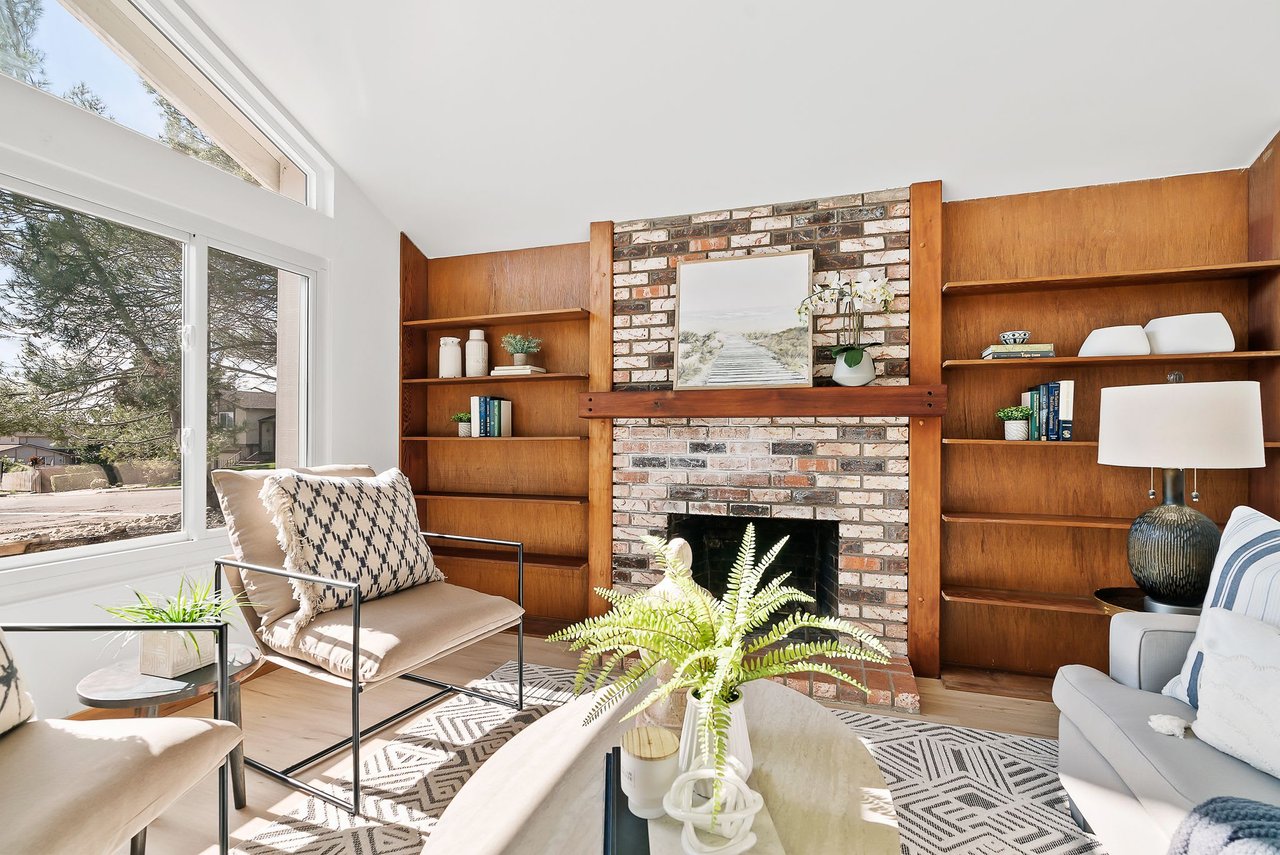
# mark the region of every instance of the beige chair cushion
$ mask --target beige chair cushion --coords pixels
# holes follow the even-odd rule
[[[360,605],[360,682],[373,683],[390,679],[518,622],[523,612],[513,601],[443,582],[434,582]],[[294,614],[261,631],[262,642],[281,655],[312,664],[337,677],[350,679],[352,667],[351,607],[320,614],[294,634]]]
[[[0,852],[51,855],[107,855],[115,852],[218,765],[241,738],[240,729],[229,723],[197,718],[168,717],[157,719],[122,719],[91,721],[53,720],[28,722],[0,738]],[[216,798],[211,790],[208,807],[210,818],[216,813]]]
[[[275,568],[284,568],[284,554],[277,540],[277,530],[269,512],[258,496],[267,478],[286,471],[266,469],[244,471],[216,470],[210,475],[219,500],[235,557],[240,561]],[[253,605],[261,626],[265,627],[296,611],[298,607],[288,578],[246,571],[241,577],[245,592]],[[376,474],[371,467],[360,465],[329,465],[292,470],[302,473],[338,477],[370,477]]]

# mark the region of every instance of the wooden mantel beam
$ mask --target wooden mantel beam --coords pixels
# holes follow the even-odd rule
[[[893,386],[690,390],[675,392],[669,390],[649,391],[589,392],[579,395],[579,417],[586,419],[700,417],[705,418],[824,417],[885,416],[941,418],[946,412],[946,385],[916,385]]]

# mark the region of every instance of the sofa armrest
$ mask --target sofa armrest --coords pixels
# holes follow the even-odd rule
[[[1128,612],[1115,615],[1110,623],[1110,676],[1121,684],[1141,690],[1159,692],[1167,682],[1179,673],[1195,635],[1199,617],[1192,615]]]

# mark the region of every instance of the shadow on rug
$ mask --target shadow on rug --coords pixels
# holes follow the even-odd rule
[[[1056,742],[839,709],[833,712],[866,742],[891,788],[905,855],[1102,855],[1101,846],[1072,823],[1056,773]],[[322,800],[296,793],[284,802],[282,812],[234,850],[245,855],[417,855],[438,819],[458,790],[489,756],[526,726],[570,699],[573,674],[569,671],[526,664],[526,709],[522,712],[460,695],[369,741],[362,758],[364,818],[353,818]],[[514,698],[515,664],[507,663],[477,685],[484,691]],[[314,784],[350,799],[348,780],[317,778]]]

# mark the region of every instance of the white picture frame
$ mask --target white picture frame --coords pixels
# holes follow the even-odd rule
[[[677,265],[673,389],[686,390],[812,387],[813,383],[812,317],[800,318],[796,308],[812,292],[813,250],[794,250],[785,252],[681,261]]]

